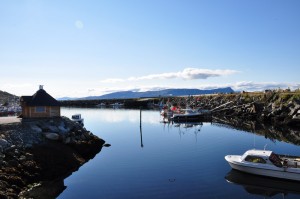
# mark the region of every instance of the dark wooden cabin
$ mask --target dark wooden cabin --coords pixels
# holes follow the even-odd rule
[[[40,118],[55,117],[60,116],[60,103],[50,95],[43,89],[43,86],[40,86],[39,90],[32,96],[23,96],[20,98],[20,102],[22,109],[22,117],[25,118]]]

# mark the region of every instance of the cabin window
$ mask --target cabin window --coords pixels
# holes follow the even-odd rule
[[[262,158],[261,157],[248,155],[245,159],[245,161],[249,162],[258,163],[266,164],[266,161]]]
[[[42,113],[46,111],[46,108],[43,106],[38,107],[40,106],[36,107],[35,108],[35,112],[38,113]]]

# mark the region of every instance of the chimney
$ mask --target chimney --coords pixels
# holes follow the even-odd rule
[[[43,90],[43,85],[39,85],[39,89],[42,90]]]

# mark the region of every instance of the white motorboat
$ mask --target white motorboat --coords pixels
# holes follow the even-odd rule
[[[174,121],[188,121],[197,120],[201,119],[204,115],[203,113],[197,110],[194,110],[190,108],[186,108],[188,109],[181,109],[185,112],[179,113],[174,113],[172,117],[170,118]]]
[[[256,150],[254,149],[246,151],[243,155],[229,155],[225,156],[226,160],[232,168],[244,172],[264,176],[279,178],[284,179],[300,181],[300,156],[294,156],[280,155],[268,150]]]
[[[72,120],[78,123],[83,126],[84,124],[84,120],[85,119],[81,118],[81,114],[74,114],[76,115],[72,115]]]

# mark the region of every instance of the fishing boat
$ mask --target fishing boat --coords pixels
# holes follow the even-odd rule
[[[174,121],[180,122],[181,121],[193,121],[198,120],[204,117],[207,114],[202,114],[204,113],[198,110],[194,110],[190,108],[186,108],[188,109],[182,109],[183,112],[178,113],[174,113],[172,117],[170,118]]]
[[[300,181],[300,156],[293,156],[283,155],[277,154],[271,151],[265,150],[259,150],[253,149],[247,151],[242,155],[229,155],[225,156],[225,159],[233,169],[252,174],[271,177],[284,179]]]
[[[81,114],[74,114],[76,115],[72,115],[72,119],[73,121],[78,123],[83,126],[84,124],[84,120],[85,119],[81,118]]]

